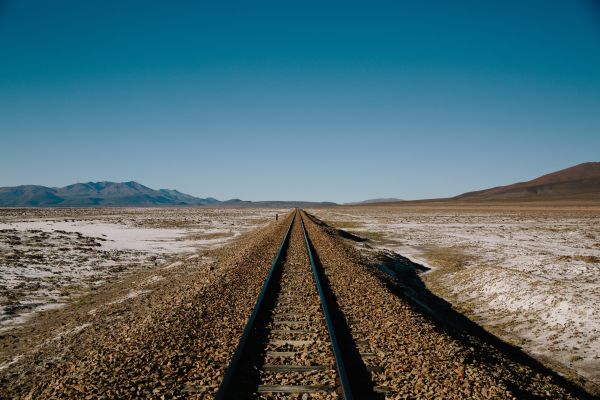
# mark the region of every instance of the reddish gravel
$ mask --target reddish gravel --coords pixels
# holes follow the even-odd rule
[[[519,398],[564,399],[582,398],[560,384],[553,376],[535,371],[530,367],[511,360],[494,347],[477,338],[465,334],[451,335],[429,317],[421,312],[406,300],[391,292],[388,279],[371,265],[371,261],[360,254],[347,239],[342,239],[335,230],[324,225],[319,226],[310,218],[305,218],[306,226],[342,311],[349,322],[354,340],[362,343],[360,351],[374,354],[364,362],[384,368],[381,372],[371,372],[374,385],[390,390],[385,398],[402,399],[420,398],[425,399],[506,399]]]

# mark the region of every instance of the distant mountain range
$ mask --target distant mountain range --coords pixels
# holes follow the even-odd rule
[[[330,207],[339,205],[333,202],[320,202],[298,201],[246,201],[238,199],[224,201],[219,203],[218,206],[223,207],[231,207],[242,208],[246,207],[250,208],[254,207],[261,208],[300,208],[323,207]]]
[[[53,207],[120,206],[149,206],[172,205],[208,205],[220,203],[215,198],[198,198],[173,190],[165,189],[155,190],[132,181],[123,183],[111,182],[99,182],[77,183],[60,188],[56,188],[34,185],[27,185],[12,187],[0,187],[0,206],[11,207]]]
[[[404,201],[392,198],[374,199],[351,203],[345,205],[374,205],[384,203],[395,203],[399,205],[421,204],[425,202],[484,201],[532,201],[559,200],[570,201],[574,200],[593,201],[600,201],[600,162],[588,162],[544,175],[540,177],[524,182],[464,193],[451,198],[431,199],[411,201]]]
[[[221,201],[211,197],[199,198],[175,190],[165,189],[156,190],[135,182],[98,182],[78,183],[59,188],[55,188],[36,185],[25,185],[13,187],[0,187],[0,207],[142,207],[165,206],[210,206],[233,207],[279,207],[283,208],[298,207],[330,206],[336,203],[273,201],[254,202],[237,199]]]
[[[411,206],[428,203],[437,204],[450,204],[458,202],[528,201],[593,201],[600,202],[600,162],[587,162],[538,177],[529,181],[464,193],[451,198],[445,198],[404,201],[395,199],[376,199],[344,204],[347,205],[366,206],[384,203]]]
[[[334,202],[272,201],[247,201],[236,199],[221,201],[211,197],[199,198],[175,190],[165,189],[152,189],[136,182],[131,181],[122,183],[112,182],[98,182],[78,183],[60,188],[55,188],[36,185],[25,185],[13,187],[0,187],[0,207],[141,207],[164,206],[206,206],[229,207],[263,207],[284,208],[301,207],[306,208],[336,206]],[[465,193],[449,199],[431,199],[435,201],[446,201],[531,200],[600,200],[600,162],[587,162],[539,177],[530,181]],[[380,198],[351,203],[346,205],[365,205],[383,203],[412,203],[393,198]]]
[[[600,200],[600,162],[587,162],[555,172],[547,174],[532,180],[499,187],[465,193],[455,197],[452,199],[465,200],[543,200],[547,199],[552,200],[556,199],[569,200]]]
[[[370,199],[362,201],[357,202],[345,203],[345,205],[353,205],[372,204],[386,203],[395,202],[399,202],[404,201],[404,200],[396,198],[378,198],[374,199]]]

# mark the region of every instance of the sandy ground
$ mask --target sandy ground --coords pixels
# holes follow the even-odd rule
[[[452,303],[454,307],[505,340],[520,347],[541,361],[577,380],[600,385],[600,212],[597,208],[581,209],[535,207],[530,209],[503,207],[491,209],[438,207],[428,208],[379,206],[310,210],[317,216],[337,227],[371,239],[366,245],[392,250],[432,269],[421,277],[432,292]]]
[[[220,247],[245,232],[271,221],[276,213],[282,214],[286,210],[258,209],[206,209],[202,208],[156,209],[0,209],[0,333],[8,331],[21,324],[41,311],[58,308],[99,287],[136,271],[155,268],[166,263],[176,255],[200,250]]]

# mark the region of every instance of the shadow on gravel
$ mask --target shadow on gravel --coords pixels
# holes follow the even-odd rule
[[[365,242],[369,240],[370,239],[363,238],[341,229],[334,228],[328,225],[310,214],[306,213],[306,215],[310,218],[312,222],[322,227],[326,227],[328,229],[333,229],[340,236],[346,239],[348,239],[357,242]]]
[[[379,258],[380,262],[371,266],[385,274],[382,279],[387,288],[396,295],[411,302],[418,310],[430,316],[437,324],[438,328],[444,331],[455,339],[472,348],[477,358],[489,365],[497,364],[497,358],[484,350],[481,345],[468,336],[474,336],[497,349],[512,361],[531,367],[534,371],[553,376],[556,381],[575,395],[584,399],[595,399],[599,397],[593,396],[528,355],[518,347],[505,342],[465,316],[453,309],[451,303],[437,296],[427,289],[419,274],[429,269],[395,253],[387,252]],[[524,390],[509,381],[504,381],[507,387],[518,399],[547,399],[546,395],[533,393]],[[470,363],[474,357],[470,360],[465,361]]]
[[[317,252],[313,250],[313,258],[317,271],[320,276],[324,295],[331,315],[338,341],[343,353],[342,357],[346,368],[352,391],[356,399],[384,399],[383,395],[374,392],[374,385],[369,372],[352,337],[350,327],[338,305],[337,298],[330,287],[330,283],[325,273]],[[315,248],[309,238],[309,244],[312,249]]]
[[[566,379],[528,355],[519,348],[504,341],[486,330],[462,314],[453,309],[452,304],[430,292],[418,275],[429,269],[421,265],[413,262],[407,258],[395,253],[387,251],[381,253],[376,263],[371,265],[380,279],[393,294],[406,300],[415,306],[418,311],[431,317],[439,329],[443,331],[472,350],[470,359],[464,361],[470,363],[476,358],[489,365],[494,365],[498,363],[497,358],[483,347],[486,344],[494,347],[510,360],[528,366],[537,372],[552,376],[556,382],[579,398],[586,399],[600,399],[600,396],[591,395],[579,386]],[[548,399],[547,395],[534,393],[523,389],[508,381],[504,381],[507,387],[518,399]],[[343,232],[324,223],[312,215],[308,215],[312,221],[330,231]],[[360,238],[359,243],[369,239]],[[348,236],[340,234],[343,238]]]

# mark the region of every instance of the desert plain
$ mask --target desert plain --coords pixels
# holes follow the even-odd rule
[[[440,298],[450,303],[452,307],[503,340],[519,348],[570,379],[597,390],[600,379],[600,206],[594,202],[465,202],[424,201],[316,209],[310,211],[331,225],[370,240],[357,243],[357,247],[365,249],[382,249],[405,256],[427,269],[419,275],[427,289]]]
[[[403,202],[391,204],[315,208],[308,211],[332,226],[362,238],[351,242],[364,254],[387,254],[406,257],[415,263],[418,279],[424,283],[425,289],[498,338],[524,351],[543,364],[593,393],[598,393],[600,372],[600,206],[593,203],[550,203]],[[44,369],[52,367],[57,355],[77,341],[81,332],[144,313],[154,293],[163,293],[210,273],[222,247],[236,243],[237,238],[267,225],[290,210],[266,208],[140,208],[40,209],[0,209],[0,334],[3,346],[0,356],[0,369],[6,382],[26,382],[27,363],[35,360],[35,373],[44,376]],[[28,386],[20,386],[14,391],[28,390]]]
[[[41,311],[60,308],[76,299],[129,275],[166,265],[173,258],[200,250],[218,248],[247,231],[271,221],[275,214],[286,210],[260,209],[119,208],[53,208],[7,209],[0,209],[0,333],[9,331],[13,327],[18,327]],[[133,291],[127,295],[132,298],[140,293]]]

